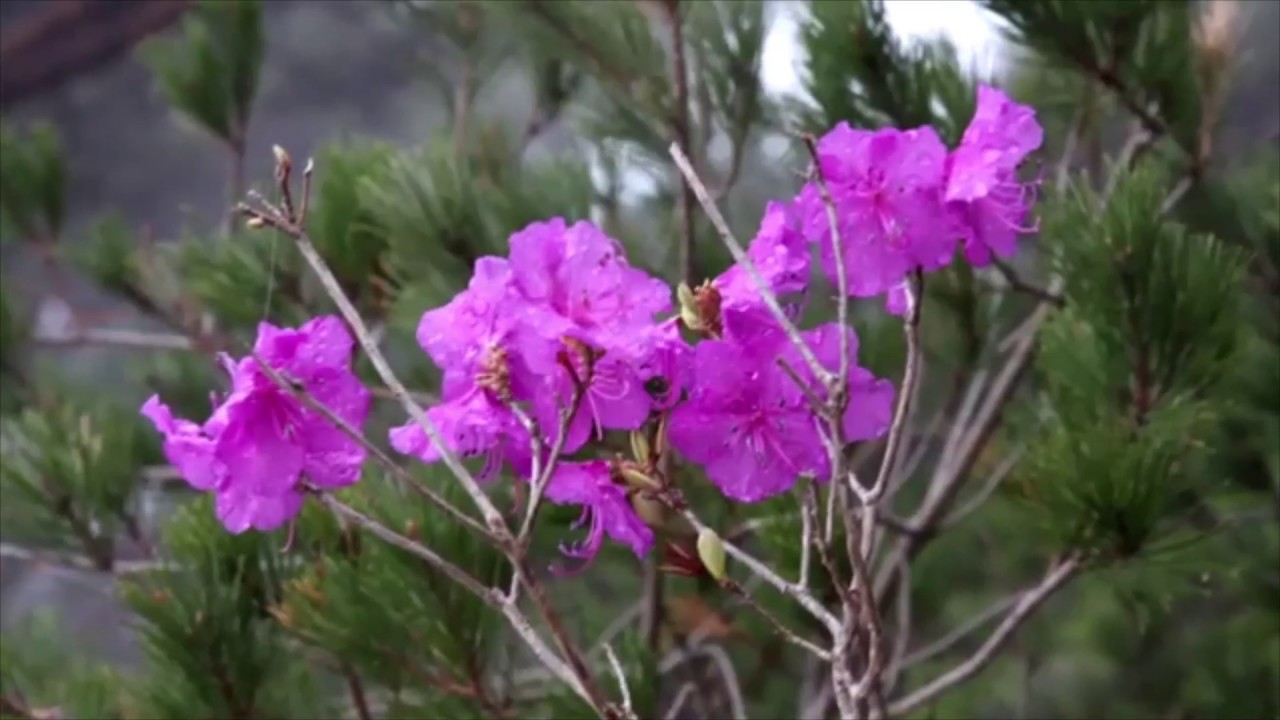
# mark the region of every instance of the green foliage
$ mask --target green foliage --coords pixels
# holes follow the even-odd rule
[[[458,688],[491,692],[478,686],[486,675],[501,619],[487,605],[413,555],[386,543],[368,540],[356,527],[345,527],[329,513],[318,509],[299,526],[300,535],[316,554],[313,564],[287,585],[281,604],[271,612],[292,634],[321,649],[371,683],[388,688],[401,702],[429,702],[459,695]],[[342,494],[354,507],[377,517],[389,527],[430,547],[486,585],[506,587],[510,570],[502,556],[485,541],[425,503],[407,503],[401,491],[376,473],[367,473],[358,489]],[[454,482],[444,486],[441,471],[426,482],[442,488],[455,503],[464,497]],[[471,713],[482,712],[484,705],[472,706]]]
[[[87,237],[72,247],[69,254],[73,264],[90,276],[105,289],[123,295],[145,307],[152,302],[143,292],[142,273],[138,263],[138,236],[122,217],[116,214],[108,214],[97,222],[90,230]]]
[[[1066,193],[1048,206],[1044,232],[1053,265],[1065,280],[1064,295],[1069,305],[1043,329],[1039,359],[1044,395],[1024,491],[1036,503],[1041,505],[1059,546],[1088,548],[1108,556],[1129,557],[1143,548],[1174,508],[1183,491],[1206,489],[1189,483],[1199,473],[1192,461],[1222,409],[1219,383],[1230,370],[1241,331],[1239,316],[1242,259],[1213,238],[1189,235],[1183,228],[1162,218],[1161,207],[1166,192],[1157,174],[1141,170],[1122,179],[1104,209],[1087,189]]]
[[[1225,374],[1240,334],[1241,283],[1244,263],[1240,255],[1210,237],[1189,235],[1183,227],[1162,219],[1161,208],[1167,191],[1158,174],[1144,170],[1124,178],[1101,214],[1095,197],[1083,190],[1072,200],[1064,200],[1060,212],[1049,211],[1045,232],[1055,268],[1066,280],[1064,295],[1095,335],[1104,359],[1113,363],[1112,384],[1123,384],[1130,371],[1133,376],[1132,400],[1138,417],[1164,397],[1206,390]]]
[[[212,313],[228,328],[248,333],[262,320],[288,325],[303,323],[310,315],[312,295],[302,281],[302,260],[288,238],[274,232],[246,232],[235,236],[210,238],[192,237],[162,248],[180,280],[184,294],[194,299],[200,307]]]
[[[1063,278],[1063,304],[1039,330],[1036,370],[984,441],[956,504],[987,497],[975,480],[1025,444],[1025,456],[985,501],[914,558],[910,569],[911,655],[1042,572],[1046,554],[1082,550],[1100,562],[1022,630],[985,671],[920,716],[1274,716],[1280,709],[1277,657],[1280,533],[1273,510],[1280,474],[1280,172],[1272,152],[1248,169],[1197,163],[1196,182],[1171,214],[1162,207],[1191,156],[1198,161],[1215,67],[1195,33],[1196,5],[1188,2],[989,2],[1022,52],[1009,94],[1032,103],[1046,128],[1044,168],[1069,144],[1088,157],[1086,179],[1062,193],[1045,186],[1039,242],[1025,242],[1014,269],[1027,280],[1040,268]],[[749,240],[765,199],[791,196],[807,159],[782,126],[819,132],[842,120],[861,127],[933,125],[953,145],[972,116],[976,77],[945,40],[911,44],[891,31],[882,1],[810,3],[803,27],[805,102],[781,109],[762,91],[760,69],[771,9],[765,2],[400,2],[395,8],[448,46],[423,60],[453,124],[411,150],[363,140],[321,146],[305,223],[310,237],[412,388],[436,389],[440,375],[411,339],[420,316],[464,287],[477,257],[506,254],[509,234],[538,219],[595,217],[648,270],[669,265],[684,232],[675,210],[683,192],[666,148],[687,130],[690,154],[741,240]],[[162,566],[121,579],[149,661],[137,675],[107,675],[56,652],[45,628],[3,636],[0,694],[78,717],[351,717],[362,695],[372,717],[594,717],[576,694],[547,679],[498,615],[412,555],[368,536],[310,500],[292,532],[226,534],[207,497],[181,507],[159,543]],[[209,416],[209,391],[225,389],[208,350],[239,352],[260,319],[292,325],[334,309],[287,236],[269,230],[216,238],[200,229],[153,248],[123,220],[107,214],[62,255],[99,283],[183,333],[212,318],[196,352],[155,352],[124,370],[193,421]],[[162,462],[157,436],[132,405],[116,409],[58,381],[33,383],[14,297],[0,292],[0,384],[4,537],[83,554],[101,568],[114,563],[116,536],[136,534],[133,506],[143,465]],[[627,548],[608,541],[585,576],[547,579],[547,591],[607,695],[617,694],[600,639],[619,654],[639,717],[665,717],[681,684],[698,690],[689,714],[727,715],[721,669],[678,652],[712,618],[712,641],[736,667],[749,716],[792,716],[808,663],[769,623],[706,578],[668,578],[655,647],[635,628],[610,630],[626,608],[643,608],[641,566]],[[929,276],[922,324],[925,376],[906,446],[924,460],[886,511],[899,514],[934,491],[945,438],[966,411],[962,390],[975,375],[990,389],[1009,344],[997,342],[1038,302],[996,283],[997,271],[960,265]],[[262,3],[202,0],[175,36],[149,42],[142,53],[174,109],[241,151],[266,43]],[[505,590],[511,571],[493,548],[373,470],[336,497],[450,560],[485,584]],[[51,240],[62,230],[65,164],[49,129],[24,134],[0,131],[4,237]],[[752,505],[726,502],[698,468],[678,463],[674,482],[703,520],[789,578],[799,577],[801,520],[792,495]],[[901,324],[875,300],[854,305],[860,364],[897,381],[905,354]],[[1108,190],[1091,190],[1116,131],[1135,115],[1160,141]],[[579,536],[578,507],[546,505],[529,547],[536,571],[563,563],[558,546]],[[491,80],[517,64],[532,86],[533,107],[516,122],[481,113]],[[801,636],[823,638],[825,630],[731,559],[727,572]],[[983,630],[907,670],[891,699],[963,661],[982,641]],[[727,255],[696,208],[694,264],[707,277],[725,267]],[[575,134],[568,159],[540,157],[529,144],[554,122]],[[651,519],[661,550],[693,542],[689,526],[669,513]],[[817,269],[804,325],[831,321],[834,305]],[[425,484],[470,507],[444,470],[406,462]],[[681,22],[689,108],[678,108],[672,23]],[[814,556],[808,587],[832,604],[837,594]],[[363,430],[380,445],[398,412],[376,413]],[[625,183],[638,169],[655,182],[638,200]],[[861,474],[877,467],[876,447],[855,447]],[[881,608],[890,645],[900,624],[894,608]],[[843,531],[835,529],[835,563],[847,575]],[[501,509],[515,504],[508,482],[493,493]],[[380,385],[361,357],[361,379]]]
[[[123,678],[110,669],[97,664],[84,657],[60,650],[56,644],[59,631],[57,618],[51,613],[37,612],[20,627],[0,638],[0,696],[32,715],[54,709],[63,717],[92,718],[117,718],[125,716],[124,709],[128,702]],[[10,708],[0,707],[0,718],[24,720],[22,715],[10,713]]]
[[[496,136],[483,155],[459,158],[457,151],[442,142],[395,155],[359,183],[360,206],[378,221],[374,236],[389,249],[384,265],[398,289],[410,291],[416,308],[442,304],[460,289],[476,257],[505,254],[508,235],[531,222],[559,215],[570,221],[587,218],[592,188],[586,167],[578,162],[525,167],[513,162],[509,150]]]
[[[138,616],[150,670],[139,699],[144,717],[166,718],[269,717],[316,717],[328,714],[324,696],[313,692],[314,677],[297,652],[284,645],[268,610],[278,599],[289,571],[273,536],[255,533],[229,535],[218,523],[207,498],[180,509],[165,533],[166,555],[175,568],[155,571],[124,582],[124,601]]]
[[[141,465],[157,459],[156,439],[143,429],[136,411],[101,402],[45,397],[38,406],[29,406],[17,414],[0,420],[0,435],[5,449],[0,464],[0,489],[6,499],[2,510],[6,535],[81,550],[101,569],[109,569],[113,559],[116,533],[134,522],[131,505]]]
[[[6,124],[0,127],[0,241],[12,239],[16,236],[29,241],[52,241],[58,238],[64,221],[66,172],[62,146],[53,129],[46,125],[36,125],[23,133]]]
[[[808,57],[802,77],[813,108],[804,113],[806,126],[821,131],[845,120],[855,127],[891,126],[910,128],[933,123],[947,142],[957,142],[973,111],[975,80],[960,68],[954,46],[943,40],[908,46],[895,36],[887,23],[883,1],[845,1],[814,3],[802,30],[802,41]]]
[[[183,19],[180,36],[158,38],[148,41],[142,48],[142,57],[156,75],[161,90],[168,102],[208,132],[234,147],[242,148],[253,101],[257,91],[265,44],[262,3],[257,0],[200,0],[192,12]]]
[[[630,144],[651,161],[664,162],[668,143],[667,124],[674,115],[674,90],[668,69],[670,61],[655,32],[653,22],[640,7],[632,3],[604,4],[579,0],[557,2],[533,1],[510,4],[510,9],[529,31],[528,40],[537,57],[572,63],[594,78],[595,85],[612,101],[606,105],[586,108],[592,117],[581,129],[597,141],[616,140]]]
[[[391,147],[376,143],[349,143],[326,146],[318,153],[316,163],[322,169],[315,186],[307,224],[313,243],[352,297],[363,302],[363,309],[373,313],[380,310],[377,303],[384,286],[387,272],[383,265],[386,251],[386,236],[378,232],[376,216],[361,204],[360,186],[369,179],[384,173],[395,156]]]
[[[9,292],[0,289],[0,415],[11,412],[19,406],[22,392],[23,360],[19,352],[19,346],[27,331],[26,324],[20,315],[20,311]]]
[[[1197,4],[1184,0],[1139,0],[1121,3],[1083,3],[1063,0],[1029,3],[1016,0],[986,0],[982,5],[1006,21],[1006,33],[1013,41],[1035,50],[1043,61],[1063,63],[1093,78],[1111,91],[1127,96],[1135,108],[1159,107],[1158,129],[1169,125],[1177,142],[1187,149],[1193,147],[1200,118],[1201,88],[1197,84],[1197,68],[1191,31]]]

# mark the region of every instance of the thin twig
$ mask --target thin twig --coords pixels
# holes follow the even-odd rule
[[[515,605],[507,602],[500,590],[485,586],[465,571],[428,548],[391,530],[375,520],[343,503],[332,495],[322,492],[316,492],[317,499],[333,512],[390,544],[418,557],[475,596],[483,603],[501,612],[539,660],[556,676],[586,699],[586,694],[572,670],[545,643]]]
[[[1026,445],[1020,447],[1002,461],[983,485],[966,503],[949,514],[939,524],[939,531],[952,527],[959,523],[986,503],[986,502],[1026,453]]]
[[[751,572],[782,593],[794,600],[808,611],[834,634],[840,633],[840,624],[831,612],[818,601],[808,590],[786,580],[762,562],[730,542],[722,538],[722,543],[727,555],[746,566]],[[698,532],[711,529],[690,510],[685,510],[683,515]]]
[[[762,606],[746,589],[731,579],[727,578],[720,583],[724,589],[739,598],[772,625],[777,633],[785,640],[826,661],[830,661],[832,653],[799,636],[789,628],[775,615]]]
[[[848,278],[846,270],[842,239],[836,207],[822,170],[816,140],[812,135],[805,135],[803,139],[813,162],[815,183],[822,199],[831,235],[832,251],[835,259],[837,278],[837,322],[839,334],[839,364],[834,387],[828,387],[829,395],[835,397],[846,397],[850,364],[848,334]],[[837,422],[844,407],[836,407]]]
[[[31,339],[37,344],[57,346],[72,345],[100,345],[155,350],[194,350],[194,344],[189,337],[172,333],[161,333],[105,328],[83,328],[60,333],[56,332],[45,332],[34,335]]]
[[[102,569],[98,562],[86,556],[59,552],[49,552],[36,550],[5,542],[0,542],[0,557],[21,560],[44,566],[74,571],[108,572]],[[152,559],[128,561],[117,560],[113,562],[109,572],[118,576],[149,572],[176,568],[172,564]]]
[[[673,657],[659,664],[658,673],[667,673],[688,659],[701,655],[711,660],[717,667],[724,682],[724,688],[730,706],[729,713],[732,720],[746,720],[745,704],[739,682],[731,660],[724,649],[714,644],[699,644],[687,649],[678,649],[673,652]]]
[[[408,552],[418,557],[478,598],[487,605],[500,609],[504,599],[498,590],[482,585],[480,581],[427,547],[391,530],[372,518],[347,505],[329,493],[317,490],[314,494],[318,501],[339,516],[364,529],[385,542]]]
[[[350,663],[343,660],[340,667],[345,678],[352,702],[358,720],[372,720],[372,716],[366,699],[362,681]]]
[[[617,682],[622,700],[621,707],[625,718],[635,718],[631,694],[626,675],[616,654],[610,645],[606,644],[604,648],[604,652]]]
[[[975,653],[961,663],[916,691],[892,704],[889,709],[890,715],[901,716],[931,702],[954,687],[974,676],[984,669],[1030,616],[1054,593],[1061,588],[1080,571],[1082,566],[1079,559],[1070,557],[1054,565],[1039,584],[1022,595],[1008,615]]]
[[[1012,290],[1025,294],[1058,307],[1065,307],[1065,301],[1060,294],[1054,294],[1021,278],[1009,264],[998,258],[992,257],[992,264]]]
[[[672,703],[664,717],[667,720],[676,720],[680,717],[680,713],[686,703],[697,689],[696,685],[692,682],[685,682],[681,686],[672,702]]]
[[[564,447],[572,421],[580,410],[586,383],[575,381],[569,402],[566,407],[561,410],[556,434],[544,463],[539,467],[539,454],[543,448],[540,434],[535,426],[530,428],[533,445],[535,469],[540,471],[534,473],[531,491],[525,517],[521,525],[516,543],[522,548],[526,542],[535,522],[547,486],[554,475],[560,455]],[[523,415],[523,411],[513,408],[518,414]]]
[[[817,492],[806,490],[802,491],[799,500],[801,504],[801,552],[798,585],[803,588],[808,588],[809,584],[812,549],[815,542],[814,530],[817,523]]]
[[[949,650],[972,633],[999,615],[1005,612],[1019,601],[1023,594],[1019,592],[999,600],[953,629],[937,640],[924,647],[906,654],[901,661],[901,667],[905,669],[927,661]]]
[[[886,695],[893,691],[905,666],[904,660],[910,642],[912,609],[911,600],[911,590],[910,565],[904,561],[900,574],[902,586],[897,596],[897,604],[895,616],[894,641],[886,671],[883,690]]]
[[[911,411],[916,387],[919,380],[920,354],[919,331],[921,308],[923,301],[923,276],[918,271],[909,285],[908,310],[903,325],[907,354],[903,377],[886,442],[885,453],[873,485],[869,490],[864,491],[859,483],[853,482],[853,488],[864,506],[875,504],[884,494],[895,471],[904,433]]]
[[[675,90],[675,101],[672,123],[675,144],[686,154],[690,152],[689,80],[684,35],[684,27],[680,4],[676,2],[666,3],[666,18],[670,27],[672,47],[672,73]],[[697,283],[694,252],[695,236],[695,220],[693,212],[695,197],[689,179],[682,176],[679,212],[681,230],[679,254],[681,280],[690,288]]]

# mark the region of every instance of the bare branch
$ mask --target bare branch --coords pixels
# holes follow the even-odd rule
[[[731,579],[726,578],[720,585],[726,590],[739,598],[772,625],[777,633],[787,641],[826,661],[830,661],[831,653],[798,635],[784,624],[780,619],[757,602],[746,589]]]
[[[722,538],[722,543],[727,554],[745,566],[754,574],[783,594],[793,599],[808,611],[836,636],[840,634],[840,624],[831,612],[825,607],[806,589],[787,581],[762,562],[730,542]],[[708,526],[690,510],[685,510],[683,515],[697,531],[710,530]]]
[[[680,712],[696,690],[698,688],[691,682],[685,682],[680,688],[672,702],[672,703],[664,717],[668,720],[675,720],[680,717]]]
[[[892,704],[889,709],[891,715],[898,716],[903,715],[931,702],[949,690],[979,673],[987,665],[1012,637],[1025,621],[1054,593],[1061,588],[1081,570],[1081,561],[1073,556],[1053,565],[1040,583],[1022,595],[1008,615],[977,651],[966,660],[918,690]]]
[[[622,700],[621,708],[625,718],[634,719],[636,716],[633,708],[631,694],[626,675],[616,654],[610,645],[606,644],[602,647],[617,681]]]
[[[922,663],[948,650],[985,624],[1006,611],[1019,601],[1023,593],[1019,592],[999,600],[950,631],[941,638],[920,649],[905,655],[901,662],[903,669]]]

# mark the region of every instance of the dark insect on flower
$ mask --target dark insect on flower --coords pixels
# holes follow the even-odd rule
[[[645,382],[644,387],[647,393],[652,396],[660,398],[666,396],[670,389],[670,384],[666,378],[659,376],[655,376]]]

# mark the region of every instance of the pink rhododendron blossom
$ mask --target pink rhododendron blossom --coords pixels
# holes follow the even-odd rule
[[[771,291],[778,297],[805,291],[809,279],[810,252],[800,228],[797,216],[791,207],[771,200],[767,205],[757,234],[747,249],[746,255],[755,267]],[[722,307],[743,304],[757,305],[761,303],[760,293],[746,268],[736,263],[711,282],[722,298]]]
[[[827,482],[832,471],[825,435],[828,429],[811,404],[827,396],[767,305],[745,265],[736,266],[680,294],[682,306],[673,318],[670,287],[629,263],[622,246],[593,224],[553,219],[528,225],[510,236],[508,258],[480,257],[467,287],[448,303],[423,313],[415,339],[443,373],[440,402],[424,411],[447,452],[483,461],[481,480],[493,480],[506,468],[517,481],[529,482],[534,464],[557,463],[544,496],[554,504],[581,506],[585,537],[562,551],[587,566],[608,537],[642,556],[652,548],[655,535],[636,512],[612,447],[591,446],[607,432],[666,427],[666,442],[732,500],[755,503],[788,491],[802,475]],[[1018,181],[1018,167],[1044,140],[1034,112],[992,88],[980,87],[975,115],[958,147],[949,153],[933,128],[863,130],[841,122],[817,143],[818,166],[830,190],[849,296],[880,297],[894,315],[912,310],[912,274],[939,270],[954,260],[959,242],[974,266],[1013,253],[1034,199],[1035,184]],[[362,449],[269,380],[253,359],[223,359],[233,387],[203,424],[175,417],[156,396],[141,409],[164,436],[164,454],[193,487],[216,494],[217,515],[230,531],[277,528],[299,512],[307,482],[332,489],[356,482],[364,456]],[[837,260],[828,211],[815,183],[808,183],[791,203],[769,202],[746,255],[794,323],[808,290],[814,242],[825,273],[836,284]],[[295,330],[261,324],[255,352],[355,427],[364,423],[370,396],[351,372],[352,339],[337,318],[318,318]],[[882,437],[892,422],[895,387],[857,364],[858,338],[847,329],[849,376],[839,434],[846,443]],[[398,451],[432,464],[444,454],[416,421],[390,430],[390,444]],[[819,363],[833,373],[839,369],[841,328],[830,322],[799,334]],[[535,457],[531,431],[539,432],[539,452],[546,454],[566,421],[561,458]],[[575,413],[565,414],[576,393],[581,395]]]
[[[424,313],[415,334],[420,345],[444,371],[443,402],[427,410],[425,415],[436,429],[447,450],[463,458],[482,457],[487,461],[480,478],[492,479],[501,468],[501,461],[529,454],[529,436],[510,408],[510,402],[528,401],[537,396],[544,382],[530,370],[523,357],[539,339],[529,333],[522,321],[530,310],[515,291],[508,263],[504,259],[487,257],[478,259],[469,287],[444,306]],[[442,455],[417,421],[410,421],[389,431],[392,448],[428,463],[440,462]]]
[[[606,536],[631,548],[638,557],[643,557],[653,545],[654,537],[652,530],[641,520],[631,505],[625,486],[615,482],[610,464],[602,460],[576,463],[560,462],[545,491],[546,498],[558,505],[577,505],[582,507],[582,514],[573,527],[588,526],[586,537],[579,542],[562,546],[561,550],[566,556],[581,560],[584,568],[597,554]]]
[[[976,111],[959,145],[947,160],[947,179],[945,193],[948,209],[961,227],[967,260],[976,267],[990,263],[992,254],[1007,258],[1015,253],[1017,236],[1035,231],[1024,223],[1034,201],[1037,182],[1020,183],[1016,175],[1018,167],[1029,154],[1039,148],[1043,140],[1043,131],[1032,108],[1012,102],[1002,91],[986,86],[979,86]]]
[[[947,151],[936,132],[928,126],[912,130],[885,129],[873,131],[854,129],[841,122],[818,142],[819,164],[835,205],[849,295],[868,298],[886,293],[916,268],[932,272],[946,264],[953,254],[958,233],[953,220],[944,210],[941,195]],[[809,183],[796,199],[805,235],[820,242],[822,265],[834,285],[838,276],[830,220],[817,185]]]
[[[173,417],[169,408],[153,395],[141,409],[165,437],[164,450],[167,458],[193,487],[217,494],[217,515],[229,531],[238,533],[248,529],[273,530],[295,515],[301,505],[303,479],[323,489],[351,485],[359,478],[366,451],[324,417],[275,385],[251,356],[236,362],[223,360],[232,375],[232,391],[203,425]],[[321,316],[296,329],[283,329],[261,322],[254,351],[274,369],[300,384],[312,397],[350,425],[360,428],[369,412],[370,395],[351,371],[353,342],[341,319]]]
[[[653,410],[660,411],[671,409],[681,400],[690,380],[689,366],[693,350],[681,336],[678,318],[673,318],[651,327],[644,336],[637,338],[633,346],[636,352],[636,372],[650,398]]]
[[[528,303],[545,309],[562,322],[542,329],[554,339],[571,326],[583,332],[583,339],[603,347],[630,329],[642,328],[652,323],[655,314],[671,310],[671,290],[666,284],[629,265],[620,245],[591,223],[582,221],[569,225],[559,218],[546,222],[534,223],[510,237],[510,258],[515,287]]]
[[[788,490],[802,474],[825,480],[830,472],[829,458],[818,429],[818,422],[802,390],[776,361],[778,355],[745,354],[730,341],[705,341],[695,346],[694,383],[688,401],[674,409],[667,429],[671,443],[686,459],[704,466],[709,477],[728,498],[744,502],[759,502]],[[854,365],[850,374],[850,400],[842,420],[847,440],[869,440],[884,433],[889,423],[893,394],[893,385]],[[828,325],[802,335],[820,362],[833,372],[839,365],[837,326]],[[780,353],[810,386],[814,385],[795,349],[787,344]],[[856,338],[850,329],[850,354],[856,358]]]
[[[895,391],[891,381],[876,378],[871,372],[856,365],[858,350],[858,338],[851,328],[845,333],[851,362],[847,390],[848,400],[842,419],[842,433],[845,440],[851,442],[871,440],[883,436],[891,423]],[[832,372],[839,371],[840,341],[839,324],[828,323],[801,334],[803,339],[821,365]],[[817,388],[818,384],[795,347],[789,344],[783,354],[784,359],[811,388]],[[824,478],[829,470],[824,464],[824,470],[818,477]],[[814,390],[819,397],[825,399],[825,392]]]

